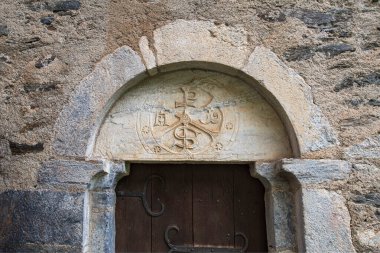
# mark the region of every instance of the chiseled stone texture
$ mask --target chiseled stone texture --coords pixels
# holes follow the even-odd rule
[[[159,67],[167,64],[194,61],[219,63],[239,69],[243,66],[251,51],[248,42],[248,35],[244,28],[230,27],[223,24],[217,25],[210,21],[182,20],[176,20],[176,21],[159,28],[154,31],[154,44],[157,54],[157,63]]]
[[[61,160],[53,160],[45,163],[40,169],[38,175],[38,182],[43,185],[64,185],[68,186],[73,185],[82,185],[84,190],[95,175],[103,171],[103,163],[95,163],[79,161]]]
[[[345,151],[346,157],[351,158],[361,159],[365,158],[372,159],[380,159],[380,135],[375,135],[377,136],[370,137],[360,143],[347,148],[346,149]]]
[[[356,252],[352,244],[350,226],[350,215],[345,204],[345,200],[340,194],[322,189],[310,190],[302,191],[304,224],[305,244],[305,252],[324,252],[345,253]]]
[[[146,69],[140,57],[133,50],[126,46],[119,48],[111,54],[103,58],[96,66],[92,73],[81,81],[68,104],[62,112],[55,127],[58,131],[54,144],[55,149],[60,155],[77,156],[85,156],[86,149],[90,142],[91,135],[95,129],[96,122],[102,119],[101,117],[107,107],[112,105],[112,97],[117,97],[117,92],[124,85],[133,79],[144,73]]]
[[[348,178],[351,171],[351,166],[347,161],[337,160],[311,160],[289,159],[282,159],[282,169],[285,171],[290,173],[295,176],[301,185],[305,186],[312,185],[334,181],[339,180],[343,180]]]
[[[49,248],[55,251],[73,250],[72,252],[81,252],[82,234],[83,204],[83,193],[78,193],[43,191],[12,191],[11,190],[0,193],[0,204],[1,208],[0,217],[0,252],[23,252],[24,250],[28,252],[38,252],[39,250]]]

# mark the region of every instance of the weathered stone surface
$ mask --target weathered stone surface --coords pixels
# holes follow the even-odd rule
[[[119,89],[126,84],[133,85],[130,81],[144,74],[146,69],[139,56],[133,50],[126,46],[123,46],[104,58],[95,68],[93,72],[82,81],[66,108],[62,112],[56,124],[58,131],[54,145],[55,150],[60,154],[76,156],[85,156],[87,146],[91,144],[91,136],[96,127],[95,126],[99,116],[103,114],[107,107],[112,105],[112,98],[116,99]]]
[[[78,10],[81,6],[81,5],[80,1],[76,0],[67,0],[65,1],[60,1],[56,2],[52,8],[53,11],[56,12],[65,11],[74,10]]]
[[[332,9],[320,11],[319,10],[303,9],[295,9],[288,11],[288,15],[299,19],[304,22],[307,27],[321,30],[326,32],[334,36],[341,37],[351,37],[352,33],[347,25],[347,24],[352,18],[352,10],[348,9]]]
[[[99,173],[92,179],[88,194],[86,194],[85,203],[84,231],[83,246],[83,252],[89,253],[96,252],[114,252],[115,246],[115,211],[116,195],[114,189],[119,179],[128,174],[129,172],[129,167],[126,167],[124,162],[105,162],[102,173]]]
[[[10,141],[9,144],[12,155],[19,155],[27,153],[35,153],[40,152],[44,150],[44,144],[42,143],[31,144],[19,143],[14,142]]]
[[[362,47],[363,50],[372,50],[380,47],[380,41],[376,41],[372,42],[369,42],[365,43]]]
[[[266,208],[267,230],[269,248],[275,252],[283,252],[288,250],[293,253],[296,249],[295,228],[295,219],[294,221],[295,212],[293,195],[290,189],[289,181],[280,175],[280,167],[275,163],[257,162],[251,169],[251,175],[259,179],[264,184],[266,191],[265,196]]]
[[[0,139],[0,158],[1,158],[11,155],[11,149],[10,151],[9,141],[5,139],[1,138]]]
[[[296,61],[305,60],[309,59],[315,55],[315,51],[314,46],[301,46],[297,47],[293,47],[288,49],[284,54],[285,59],[288,61]]]
[[[287,172],[295,176],[299,182],[303,185],[309,185],[318,184],[331,181],[347,179],[351,171],[351,166],[347,161],[335,160],[310,160],[288,159],[282,159],[282,169]]]
[[[8,36],[9,32],[9,30],[7,26],[7,25],[0,24],[0,36]]]
[[[8,191],[0,193],[0,222],[2,225],[0,228],[0,251],[6,250],[10,251],[22,248],[26,248],[28,244],[54,244],[80,247],[82,240],[83,199],[83,195],[79,193],[56,192],[40,191]]]
[[[291,61],[295,61],[306,60],[312,58],[315,54],[317,52],[321,52],[325,54],[327,56],[331,58],[340,54],[347,52],[353,52],[357,50],[349,44],[339,43],[341,44],[333,44],[321,46],[316,46],[312,45],[308,46],[301,46],[290,48],[284,53],[284,56],[286,60]]]
[[[363,247],[367,248],[368,250],[372,250],[372,252],[379,252],[380,250],[380,231],[377,231],[373,229],[368,229],[370,230],[362,230],[357,232],[357,236],[359,240],[359,244]]]
[[[282,22],[286,21],[286,15],[282,12],[279,10],[262,10],[264,11],[260,11],[258,15],[259,18],[269,22]]]
[[[33,92],[46,92],[51,91],[59,89],[58,88],[59,83],[51,82],[47,82],[49,83],[28,83],[24,84],[24,90],[26,93]]]
[[[103,164],[99,163],[93,163],[87,162],[58,160],[56,161],[49,161],[43,165],[39,171],[38,176],[38,182],[41,184],[82,184],[86,185],[90,183],[91,179],[98,173],[103,172]]]
[[[378,159],[380,158],[380,135],[378,135],[370,138],[368,138],[361,143],[357,144],[354,145],[345,149],[345,155],[348,157],[361,159],[365,158]]]
[[[45,57],[41,58],[40,59],[36,61],[35,66],[37,68],[41,68],[45,67],[54,61],[56,57],[57,56],[53,55],[50,54]]]
[[[248,36],[244,28],[221,25],[216,26],[213,22],[207,21],[194,21],[178,20],[154,31],[154,45],[156,49],[157,57],[157,63],[159,67],[167,64],[192,61],[208,62],[219,63],[239,69],[244,66],[244,62],[251,52],[248,46]]]
[[[238,79],[219,73],[208,71],[187,70],[169,73],[145,81],[129,91],[115,104],[105,119],[98,136],[93,156],[98,159],[123,160],[156,160],[185,161],[197,160],[202,161],[238,161],[267,160],[290,157],[292,153],[285,128],[272,108],[252,87]]]
[[[380,106],[380,99],[369,99],[368,103],[366,103],[372,106]]]
[[[340,43],[342,44],[333,44],[317,47],[316,50],[318,52],[323,52],[326,56],[331,57],[333,57],[346,52],[353,52],[357,50],[352,46],[348,44]]]
[[[275,248],[278,252],[286,250],[295,250],[296,246],[295,235],[295,222],[294,217],[295,213],[293,197],[290,191],[275,191],[272,192],[273,204],[273,215],[274,223],[275,239],[276,243]]]
[[[45,25],[51,25],[54,20],[54,17],[52,16],[48,16],[46,17],[42,17],[40,20],[41,23]]]
[[[341,82],[334,87],[334,91],[336,91],[337,92],[347,88],[354,87],[354,85],[360,87],[362,87],[370,85],[380,85],[380,70],[379,70],[366,74],[360,74],[356,77],[357,76],[352,76],[344,78]]]
[[[12,63],[10,56],[7,55],[3,53],[0,53],[0,62],[4,62],[9,64]]]
[[[331,26],[335,19],[332,13],[327,12],[313,11],[315,10],[299,9],[301,10],[296,10],[292,12],[291,11],[291,16],[295,17],[301,20],[307,25],[312,28],[324,27]]]
[[[154,54],[150,48],[148,38],[145,36],[140,37],[139,46],[143,59],[144,62],[148,72],[151,75],[153,75],[157,73],[157,68],[156,59]]]
[[[342,119],[340,122],[340,126],[343,127],[351,127],[362,126],[368,124],[370,124],[378,120],[379,118],[380,117],[372,114],[369,115],[362,115],[357,118],[350,118]]]
[[[356,252],[352,244],[350,228],[350,215],[345,204],[345,199],[340,195],[336,193],[321,189],[314,190],[303,190],[302,193],[305,243],[305,252],[330,252],[343,253]]]
[[[279,60],[277,56],[268,49],[261,47],[257,47],[249,58],[248,63],[242,70],[254,78],[279,102],[287,117],[298,139],[298,143],[301,154],[322,149],[333,145],[337,143],[335,134],[326,119],[322,114],[320,110],[313,102],[310,88],[300,76],[293,70],[287,67],[284,63]],[[287,123],[287,118],[282,120]],[[292,130],[287,131],[292,133]]]
[[[103,191],[106,189],[114,189],[116,186],[118,181],[123,177],[129,174],[130,172],[129,163],[127,164],[123,161],[117,162],[105,161],[103,167],[103,172],[99,173],[92,178],[89,189],[92,191]]]
[[[358,195],[351,197],[352,201],[358,204],[363,204],[372,205],[377,208],[380,208],[380,193],[374,192],[370,193],[369,193],[362,195]]]

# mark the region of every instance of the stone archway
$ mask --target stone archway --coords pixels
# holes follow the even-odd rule
[[[325,149],[337,143],[334,133],[319,109],[313,102],[310,88],[300,76],[282,62],[268,49],[258,46],[253,50],[247,46],[247,35],[243,29],[216,25],[211,22],[179,20],[158,29],[154,33],[152,50],[145,36],[140,39],[141,56],[127,46],[123,46],[104,58],[95,68],[93,72],[83,80],[73,95],[68,105],[62,112],[57,122],[58,131],[54,143],[55,151],[59,154],[103,163],[103,170],[92,178],[85,198],[84,231],[84,252],[114,252],[114,218],[115,196],[114,189],[118,180],[129,173],[129,168],[116,153],[99,153],[96,144],[104,121],[111,109],[126,91],[148,77],[161,73],[192,69],[217,72],[237,77],[253,87],[268,103],[275,110],[288,134],[293,157],[301,158],[314,151]],[[289,159],[279,157],[263,158],[274,162],[257,162],[251,166],[251,174],[262,181],[266,189],[267,221],[269,250],[273,252],[298,251],[354,252],[351,240],[349,224],[350,220],[343,198],[340,194],[323,186],[328,182],[347,178],[351,168],[345,161]],[[315,206],[315,201],[321,205]]]

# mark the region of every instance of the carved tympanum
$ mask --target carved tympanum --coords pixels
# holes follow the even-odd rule
[[[166,160],[245,161],[286,157],[292,155],[287,134],[282,123],[274,110],[254,89],[244,82],[234,77],[210,71],[192,70],[187,70],[158,75],[145,81],[126,92],[115,104],[106,117],[100,129],[94,151],[94,156],[125,160]]]

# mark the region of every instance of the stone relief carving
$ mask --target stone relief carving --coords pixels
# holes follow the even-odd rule
[[[196,154],[205,153],[208,149],[213,149],[217,152],[221,150],[233,141],[238,129],[237,120],[238,115],[233,108],[221,107],[222,97],[212,95],[213,90],[219,87],[217,83],[213,84],[213,80],[203,79],[199,79],[174,89],[175,97],[180,97],[180,100],[172,100],[173,94],[162,98],[167,103],[157,105],[160,109],[155,112],[139,112],[137,123],[137,128],[141,143],[145,148],[148,153],[165,154],[169,153],[174,154],[183,154],[191,158]]]
[[[244,82],[234,77],[211,71],[193,70],[184,70],[156,76],[146,80],[126,92],[115,104],[106,117],[100,129],[94,151],[96,157],[131,161],[136,160],[174,160],[184,161],[188,160],[213,161],[249,161],[261,159],[272,159],[291,156],[291,150],[287,134],[283,125],[275,111],[254,89]]]

